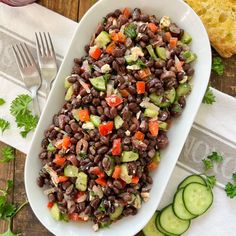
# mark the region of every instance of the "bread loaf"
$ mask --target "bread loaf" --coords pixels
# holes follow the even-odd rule
[[[236,0],[185,0],[185,2],[189,4],[200,17],[205,25],[207,31],[212,45],[222,57],[229,57],[236,53]]]

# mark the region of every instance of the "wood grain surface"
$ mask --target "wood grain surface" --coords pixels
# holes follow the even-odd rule
[[[8,179],[14,179],[14,187],[12,193],[10,197],[14,203],[19,204],[23,202],[26,198],[25,190],[24,185],[24,165],[26,156],[22,153],[18,151],[15,151],[16,159],[8,164],[0,164],[0,188],[5,187],[6,181]],[[81,19],[84,14],[92,4],[94,0],[39,0],[38,3],[75,21]],[[48,236],[53,235],[47,231],[36,218],[29,206],[27,206],[14,218],[13,225],[14,232],[21,232],[23,236]],[[223,76],[218,76],[212,73],[211,78],[211,85],[219,90],[236,97],[236,55],[228,59],[222,59],[225,66],[225,72]],[[0,221],[0,233],[6,230],[7,225],[4,221]],[[0,159],[1,157],[1,149],[7,145],[0,143]],[[213,49],[213,55],[217,57],[217,54]],[[137,235],[141,236],[142,232]]]

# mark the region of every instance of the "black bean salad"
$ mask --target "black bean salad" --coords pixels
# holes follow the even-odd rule
[[[168,145],[167,132],[171,125],[172,119],[181,115],[186,103],[186,97],[191,91],[191,81],[194,70],[189,64],[196,59],[196,54],[190,51],[189,44],[192,39],[190,35],[171,21],[167,15],[158,20],[154,15],[147,15],[137,8],[133,10],[126,8],[109,13],[98,26],[89,44],[85,46],[86,55],[81,58],[75,58],[72,74],[65,79],[65,86],[67,90],[65,97],[66,102],[58,114],[54,115],[52,124],[45,132],[45,137],[42,142],[42,150],[39,156],[43,165],[37,181],[40,187],[46,186],[45,193],[49,200],[48,206],[54,219],[59,220],[86,221],[90,220],[94,222],[94,230],[105,227],[125,216],[135,215],[143,202],[149,200],[149,194],[153,181],[150,173],[157,168],[160,160],[160,150]]]

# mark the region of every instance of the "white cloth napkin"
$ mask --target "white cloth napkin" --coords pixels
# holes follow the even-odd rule
[[[193,220],[191,227],[185,235],[192,236],[232,236],[236,235],[236,202],[227,198],[223,189],[224,184],[230,180],[232,172],[236,171],[236,159],[235,155],[236,147],[236,127],[235,123],[236,117],[236,100],[229,96],[213,89],[217,102],[213,105],[206,105],[202,104],[190,133],[164,195],[160,207],[162,207],[171,202],[177,185],[186,176],[192,173],[200,173],[202,170],[201,160],[213,150],[220,152],[224,157],[224,162],[213,170],[217,177],[218,183],[215,189],[215,198],[213,206],[209,212],[203,216]],[[34,4],[18,8],[13,8],[0,3],[0,97],[3,97],[7,102],[4,106],[0,106],[0,117],[1,117],[11,122],[11,129],[0,135],[0,141],[4,142],[12,146],[25,153],[27,153],[32,137],[32,133],[25,139],[20,136],[14,121],[9,112],[10,103],[18,94],[27,93],[21,80],[10,46],[15,43],[22,42],[27,42],[36,59],[36,53],[34,41],[34,31],[41,31],[50,32],[57,54],[58,64],[61,61],[69,44],[77,23],[70,20],[38,5]],[[42,109],[45,102],[43,85],[40,91],[40,105]]]

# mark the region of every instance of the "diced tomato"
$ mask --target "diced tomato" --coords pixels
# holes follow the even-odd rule
[[[159,125],[157,120],[150,120],[149,123],[149,130],[152,136],[157,136],[159,131]]]
[[[117,165],[118,166],[115,166],[112,176],[114,179],[119,179],[120,177],[121,171],[121,167]]]
[[[165,35],[167,41],[170,42],[171,37],[172,37],[170,32],[166,32]]]
[[[63,139],[59,140],[53,145],[58,149],[62,149],[62,147]]]
[[[85,122],[90,121],[89,110],[87,109],[82,109],[78,111],[79,120],[82,122]]]
[[[108,121],[110,122],[104,123],[99,125],[98,130],[99,128],[99,132],[101,136],[105,136],[111,133],[112,133],[112,132],[114,125],[112,121]]]
[[[52,202],[48,202],[47,206],[50,210],[53,206],[55,204]]]
[[[114,32],[111,32],[111,38],[114,42],[125,43],[126,39],[126,36],[121,32],[115,33],[117,32],[112,31]]]
[[[126,7],[125,9],[124,7],[123,14],[123,15],[127,17],[128,19],[131,15],[131,14],[130,10]]]
[[[102,53],[101,49],[99,47],[95,46],[94,47],[90,47],[89,53],[90,57],[91,57],[96,60],[98,60],[100,57]]]
[[[105,175],[103,171],[98,167],[90,167],[89,172],[90,173],[98,176],[99,177],[105,177]]]
[[[81,216],[77,213],[71,213],[69,214],[68,215],[69,219],[72,221],[88,221],[83,219],[85,218],[79,217]]]
[[[143,81],[138,81],[137,83],[136,81],[136,86],[137,94],[141,94],[145,93],[145,82]]]
[[[56,165],[61,166],[63,166],[66,160],[66,158],[61,156],[62,155],[56,154],[54,160],[53,161]]]
[[[157,25],[153,23],[149,23],[148,26],[148,27],[153,33],[157,33],[158,29]]]
[[[71,141],[70,137],[66,136],[65,136],[62,141],[62,148],[66,150],[70,147],[71,143]]]
[[[149,171],[153,171],[157,168],[159,163],[155,161],[153,161],[149,164],[148,165],[148,169]]]
[[[119,139],[114,139],[113,142],[112,151],[112,155],[120,155],[121,153],[121,138],[117,138]]]
[[[66,182],[69,178],[66,176],[59,176],[58,178],[58,182],[61,183]]]
[[[144,140],[144,134],[140,131],[138,131],[136,132],[134,138],[135,136],[135,139],[142,141]]]
[[[110,107],[115,107],[119,105],[123,102],[123,100],[120,96],[114,95],[110,95],[112,96],[109,96],[105,98],[107,103]]]
[[[78,199],[85,195],[85,192],[81,192],[81,191],[77,193],[76,198],[77,199]]]
[[[110,43],[107,47],[106,50],[106,51],[108,54],[112,54],[112,53],[116,46],[115,42]]]
[[[121,89],[123,90],[119,90],[119,91],[123,98],[124,97],[128,97],[130,95],[128,91],[125,89]]]
[[[142,80],[146,80],[148,76],[149,77],[151,74],[151,72],[149,68],[146,68],[138,71],[139,76]]]
[[[139,178],[137,176],[133,176],[131,182],[131,183],[136,184],[139,182]]]
[[[175,48],[177,46],[178,38],[174,37],[171,37],[170,40],[169,44],[170,42],[170,48]]]
[[[97,178],[95,181],[96,183],[104,187],[107,186],[107,182],[105,178]]]
[[[176,68],[178,72],[182,71],[183,69],[183,67],[182,67],[184,63],[184,61],[178,61],[175,65]]]

